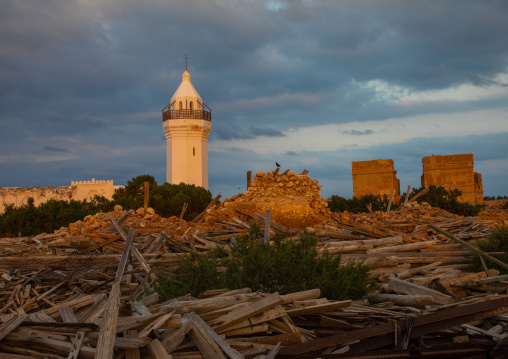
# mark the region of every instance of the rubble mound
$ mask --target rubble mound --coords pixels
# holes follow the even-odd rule
[[[245,193],[226,198],[224,202],[211,208],[207,212],[207,223],[216,220],[227,220],[238,215],[238,211],[251,215],[255,213],[264,214],[266,210],[270,210],[272,220],[294,230],[304,226],[310,226],[323,221],[330,213],[327,202],[321,197],[320,192],[321,187],[316,179],[311,179],[305,171],[299,174],[288,170],[281,174],[277,171],[265,173],[261,172],[256,174],[248,189]]]

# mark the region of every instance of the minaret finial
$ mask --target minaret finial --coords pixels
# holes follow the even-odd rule
[[[187,72],[187,54],[185,54],[186,70]]]

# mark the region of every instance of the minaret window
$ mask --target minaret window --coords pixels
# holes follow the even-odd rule
[[[182,110],[182,101],[179,101],[179,109]]]
[[[195,147],[193,147],[193,156],[195,156]]]
[[[190,104],[190,108],[192,111],[193,107],[193,101],[191,101]]]

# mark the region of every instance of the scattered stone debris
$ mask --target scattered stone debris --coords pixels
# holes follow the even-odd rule
[[[477,273],[468,273],[468,264],[479,240],[487,237],[494,225],[508,225],[507,210],[491,208],[474,217],[461,217],[423,203],[410,202],[393,211],[368,214],[331,213],[319,192],[319,184],[305,173],[277,172],[258,173],[247,192],[227,199],[221,204],[213,204],[196,220],[188,222],[176,217],[162,218],[150,208],[127,212],[117,205],[111,213],[99,213],[48,234],[32,237],[0,239],[0,357],[9,359],[48,358],[186,358],[376,358],[442,357],[453,358],[478,357],[505,358],[508,354],[508,277],[492,269]],[[153,291],[157,271],[171,272],[177,268],[179,261],[191,252],[208,252],[220,245],[227,248],[233,238],[247,234],[252,221],[263,229],[268,220],[270,225],[265,232],[268,240],[279,231],[286,231],[298,240],[298,230],[303,227],[318,237],[318,250],[342,256],[343,261],[364,261],[371,266],[370,278],[379,282],[379,291],[360,301],[333,301],[322,298],[319,289],[287,294],[253,292],[248,288],[235,290],[219,289],[203,293],[197,298],[187,296],[160,303],[158,294]],[[493,258],[505,253],[484,253]],[[272,218],[264,216],[268,209]]]

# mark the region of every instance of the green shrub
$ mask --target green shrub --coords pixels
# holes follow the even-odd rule
[[[447,190],[443,187],[440,186],[430,185],[427,193],[416,199],[418,203],[426,202],[435,207],[440,208],[452,213],[464,216],[475,216],[480,212],[483,206],[479,205],[472,205],[468,203],[459,202],[457,199],[463,193],[456,188],[452,190]],[[408,198],[410,198],[422,191],[424,187],[419,188],[413,188]],[[405,193],[402,196],[403,199],[405,197]]]
[[[331,211],[336,212],[342,212],[347,211],[351,213],[361,213],[368,212],[368,206],[371,205],[372,207],[372,211],[381,211],[386,210],[389,200],[388,196],[386,195],[383,196],[379,195],[368,194],[361,197],[354,197],[351,199],[346,199],[342,197],[333,194],[330,198],[329,207]]]
[[[166,217],[179,216],[185,202],[188,206],[183,219],[190,220],[203,211],[212,199],[211,192],[203,188],[184,184],[174,185],[166,183],[159,186],[152,175],[140,175],[127,182],[126,186],[115,191],[112,202],[99,195],[88,201],[75,201],[51,200],[36,207],[33,198],[29,198],[26,204],[16,208],[12,205],[6,206],[4,213],[0,215],[0,236],[16,236],[20,234],[26,236],[39,234],[44,232],[48,233],[82,219],[88,215],[92,215],[98,212],[110,212],[116,204],[120,204],[125,210],[132,209],[136,210],[144,206],[144,181],[150,182],[149,205],[160,215]]]
[[[149,182],[149,205],[154,209],[157,214],[164,217],[175,216],[179,216],[185,203],[187,203],[187,208],[183,218],[186,220],[191,220],[197,215],[201,213],[212,200],[211,192],[201,187],[181,183],[177,185],[166,183],[158,185],[152,175],[142,175],[136,177],[129,181],[125,187],[117,190],[113,196],[114,204],[119,204],[125,209],[137,209],[143,207],[144,203],[144,181]]]
[[[501,207],[501,209],[508,210],[508,201],[506,201]]]
[[[508,231],[508,227],[504,226],[500,226],[496,227],[493,227],[492,231],[486,240],[478,242],[477,247],[481,250],[485,252],[503,252],[507,253],[507,255],[501,256],[496,256],[496,259],[508,264]],[[479,255],[474,255],[472,261],[470,265],[470,270],[478,272],[484,270]],[[503,274],[508,274],[508,270],[503,268],[494,262],[488,259],[485,259],[487,267],[497,269]]]
[[[0,217],[0,236],[15,236],[19,234],[25,236],[36,235],[44,232],[49,233],[64,226],[68,226],[68,224],[82,219],[87,215],[96,213],[100,211],[106,212],[113,209],[114,204],[103,197],[97,196],[90,201],[76,201],[50,200],[36,207],[33,198],[28,198],[27,203],[17,208],[12,205],[7,205],[4,212]]]
[[[195,254],[183,261],[172,277],[159,277],[156,289],[164,300],[188,294],[195,296],[207,290],[224,288],[235,289],[248,287],[255,291],[289,293],[316,288],[320,288],[324,297],[338,300],[363,298],[374,286],[367,281],[369,266],[351,262],[340,267],[340,256],[332,256],[326,253],[319,257],[316,249],[317,237],[304,232],[299,240],[294,240],[281,235],[274,239],[271,246],[255,239],[252,235],[239,238],[228,255],[221,249],[205,254]]]

